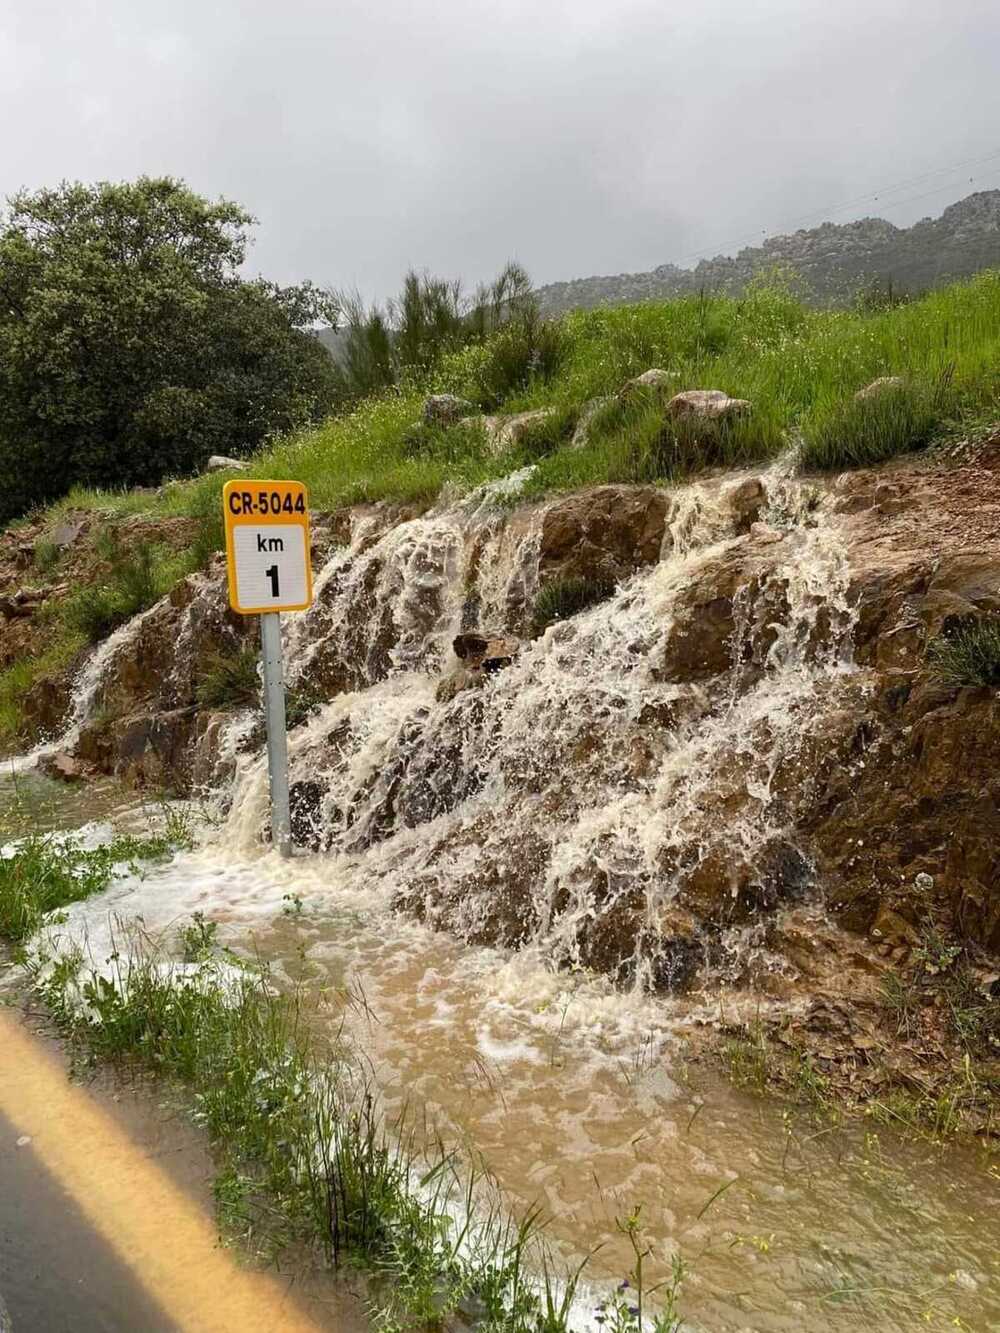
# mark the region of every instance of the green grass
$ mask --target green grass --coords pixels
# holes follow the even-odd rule
[[[868,398],[839,398],[818,405],[805,424],[800,459],[804,468],[823,470],[843,470],[851,468],[876,466],[902,454],[918,451],[931,443],[949,417],[952,395],[946,380],[936,385],[912,380],[902,384],[887,386]]]
[[[228,654],[218,653],[207,660],[197,681],[196,690],[197,701],[202,707],[223,709],[250,706],[258,701],[260,693],[260,680],[258,672],[259,653],[255,647],[247,646]]]
[[[57,614],[65,625],[88,642],[96,643],[137,614],[155,603],[191,566],[188,553],[177,553],[145,540],[127,546],[113,527],[103,533],[95,552],[108,565],[103,576],[81,588],[59,606]]]
[[[125,869],[136,869],[141,862],[166,855],[174,845],[168,836],[141,838],[120,836],[108,845],[86,850],[73,839],[54,835],[32,835],[20,841],[12,852],[0,858],[0,936],[19,944],[38,930],[47,914],[103,891]]]
[[[58,564],[61,557],[60,548],[53,542],[46,539],[41,539],[35,543],[33,554],[33,562],[37,571],[44,575],[52,572]]]
[[[551,623],[569,618],[608,598],[615,588],[610,582],[578,577],[552,579],[543,585],[536,596],[533,612],[533,626],[536,634],[541,634]]]
[[[964,621],[953,629],[936,637],[928,646],[927,659],[936,676],[945,684],[956,687],[969,686],[1000,688],[1000,616],[985,616],[980,618]]]
[[[780,285],[757,284],[742,299],[708,296],[573,313],[554,325],[547,353],[515,376],[505,361],[522,353],[505,345],[503,333],[441,358],[437,365],[320,426],[276,442],[249,460],[252,475],[305,481],[315,511],[363,501],[392,500],[421,507],[431,504],[446,486],[462,492],[530,462],[538,466],[527,492],[530,496],[604,482],[670,481],[707,467],[732,467],[772,457],[801,432],[805,465],[830,468],[873,463],[978,423],[1000,420],[1000,273],[991,271],[905,304],[836,311],[809,310]],[[567,427],[591,398],[615,394],[629,378],[656,365],[676,372],[683,388],[717,388],[753,403],[751,416],[722,429],[670,428],[655,394],[637,394],[598,413],[586,448],[569,449]],[[188,515],[202,524],[198,560],[221,545],[220,495],[224,474],[168,484],[158,495],[74,491],[52,510],[53,516],[70,508],[103,508],[114,514]],[[482,431],[469,426],[437,432],[416,430],[424,395],[432,390],[458,393],[490,411],[513,412],[545,406],[557,409],[552,425],[521,449],[499,459],[490,456]],[[854,394],[876,378],[895,375],[906,378],[906,388],[857,403]]]
[[[25,698],[38,681],[47,676],[55,677],[64,673],[86,644],[83,636],[70,629],[60,627],[43,652],[18,660],[0,673],[0,751],[13,749],[21,739],[31,739],[26,733]]]

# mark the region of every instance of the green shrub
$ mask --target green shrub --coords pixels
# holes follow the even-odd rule
[[[899,455],[926,448],[947,418],[950,395],[945,381],[933,387],[916,381],[885,387],[868,397],[849,396],[819,409],[804,426],[801,459],[802,467],[825,470],[875,466]]]
[[[536,596],[533,612],[533,625],[535,633],[539,634],[552,623],[569,618],[610,597],[614,590],[614,584],[606,580],[598,580],[581,577],[565,577],[551,580],[543,585]]]
[[[938,678],[944,683],[953,686],[971,686],[1000,688],[1000,616],[986,616],[981,618],[965,619],[931,641],[927,650],[927,659]]]
[[[51,540],[41,539],[34,545],[33,556],[33,564],[40,574],[50,573],[58,563],[61,555],[60,549]]]
[[[504,324],[482,347],[475,369],[473,381],[468,387],[473,397],[487,409],[496,409],[509,397],[526,392],[535,383],[542,384],[550,379],[560,364],[565,348],[564,329],[559,321],[541,318],[536,309],[529,309]]]
[[[43,653],[16,661],[0,672],[0,749],[12,749],[20,741],[36,741],[40,734],[37,721],[29,719],[25,711],[25,701],[33,687],[44,677],[57,678],[63,676],[76,656],[86,645],[80,633],[67,628],[60,628]]]
[[[196,528],[191,550],[191,564],[198,569],[204,568],[214,554],[225,550],[225,533],[222,503],[222,493],[223,479],[214,475],[202,480],[192,493],[188,512],[195,521]]]
[[[217,653],[208,659],[199,676],[196,687],[197,702],[203,707],[225,709],[250,706],[257,703],[260,697],[259,654],[256,648],[249,645],[231,653]]]
[[[286,724],[289,730],[301,725],[327,702],[325,694],[317,688],[307,685],[291,686],[286,690]]]
[[[62,610],[64,622],[91,643],[100,641],[135,615],[151,606],[165,591],[162,569],[158,566],[163,554],[150,542],[138,542],[130,547],[123,546],[115,532],[103,538],[102,550],[109,551],[108,563],[110,567],[105,578],[93,585],[82,588],[68,600]]]

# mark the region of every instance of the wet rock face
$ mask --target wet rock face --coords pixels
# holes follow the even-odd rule
[[[894,926],[891,935],[884,922],[900,921],[913,930],[934,917],[964,939],[994,952],[1000,950],[1000,700],[995,692],[979,689],[945,690],[931,683],[905,682],[902,686],[886,683],[873,703],[861,741],[860,762],[831,773],[808,823],[828,895],[841,920],[851,929],[869,935],[877,945],[913,942]]]
[[[317,780],[303,779],[290,784],[289,795],[289,808],[292,840],[296,845],[314,851],[321,851],[325,844],[322,811],[326,788],[324,784]]]
[[[209,715],[200,715],[193,706],[179,709],[135,714],[83,728],[76,749],[76,756],[99,771],[111,774],[139,790],[168,791],[187,796],[193,789],[199,741],[207,726]]]
[[[539,566],[541,576],[581,577],[589,580],[614,583],[659,559],[664,537],[668,500],[666,493],[654,487],[604,486],[574,494],[554,502],[545,509],[542,521]]]

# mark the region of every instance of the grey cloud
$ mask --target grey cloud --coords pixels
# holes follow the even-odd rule
[[[305,277],[385,295],[410,263],[476,281],[516,255],[540,281],[654,265],[739,240],[888,184],[1000,148],[1000,7],[988,0],[716,0],[523,3],[511,0],[219,2],[124,0],[4,0],[0,12],[0,191],[52,182],[171,172],[206,193],[237,197],[262,219],[251,265],[283,281]],[[990,164],[928,179],[937,196],[907,202],[921,187],[889,193],[875,210],[906,223],[973,189],[1000,184],[1000,156]]]

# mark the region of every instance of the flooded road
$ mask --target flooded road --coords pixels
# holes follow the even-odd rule
[[[887,1131],[867,1132],[863,1121],[835,1129],[738,1091],[690,1061],[691,1014],[683,1004],[621,994],[596,975],[551,970],[544,957],[469,947],[401,917],[351,876],[349,862],[335,858],[231,855],[210,840],[206,846],[70,909],[62,932],[86,944],[95,967],[110,954],[118,923],[137,915],[164,938],[197,910],[219,924],[220,942],[270,961],[278,977],[323,996],[323,1022],[345,1029],[370,1066],[390,1115],[406,1108],[411,1123],[489,1166],[515,1211],[538,1201],[551,1219],[551,1236],[567,1261],[593,1251],[589,1280],[621,1279],[630,1267],[630,1253],[614,1222],[637,1205],[660,1275],[678,1250],[691,1266],[682,1306],[693,1328],[734,1333],[869,1329],[889,1333],[919,1327],[991,1330],[1000,1327],[1000,1178],[978,1148],[905,1143]]]

